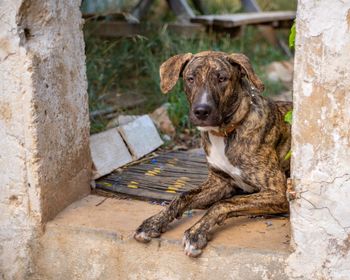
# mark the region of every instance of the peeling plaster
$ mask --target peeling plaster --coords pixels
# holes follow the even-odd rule
[[[326,47],[330,47],[336,51],[338,51],[345,46],[344,37],[343,37],[349,28],[348,23],[349,3],[344,3],[344,1],[336,0],[331,1],[299,1],[299,7],[303,6],[303,9],[299,8],[298,11],[298,17],[306,23],[308,27],[308,34],[314,37],[322,35],[325,36],[323,42]],[[313,13],[308,14],[309,10]]]
[[[349,126],[350,122],[350,99],[349,95],[350,81],[350,44],[349,21],[350,1],[316,0],[299,0],[298,7],[295,69],[300,69],[294,73],[294,98],[292,155],[292,177],[299,198],[290,203],[291,212],[292,242],[295,252],[289,257],[287,271],[291,279],[333,279],[348,280],[350,276],[350,257],[349,246],[350,224],[350,148],[349,144],[350,134]]]
[[[304,96],[308,97],[311,96],[313,89],[313,84],[307,81],[304,81],[303,86],[303,92]]]

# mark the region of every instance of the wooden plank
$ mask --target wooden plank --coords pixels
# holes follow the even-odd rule
[[[259,24],[270,24],[275,22],[284,21],[292,21],[295,17],[295,12],[289,11],[282,12],[270,12],[248,13],[227,14],[219,15],[212,15],[198,16],[191,19],[191,22],[204,24],[207,25],[217,26],[227,28],[231,28],[240,26],[244,25]]]
[[[290,21],[294,20],[295,16],[295,12],[258,12],[260,13],[237,14],[232,18],[223,16],[223,17],[214,19],[213,25],[218,25],[222,27],[229,28],[235,27],[235,26],[259,24],[267,24],[276,23],[280,21]]]
[[[93,35],[103,37],[110,38],[114,38],[127,36],[138,35],[146,35],[161,29],[165,25],[150,24],[146,24],[130,23],[123,21],[115,21],[105,22],[99,21],[101,22],[90,22],[86,23],[87,27],[92,33]],[[193,36],[194,33],[200,33],[205,32],[206,29],[204,25],[191,23],[183,24],[173,23],[175,24],[167,24],[166,27],[169,31],[186,36]]]
[[[104,13],[84,13],[82,16],[87,22],[92,21],[96,21],[113,20],[117,20],[115,21],[121,20],[128,21],[128,19],[133,18],[132,14],[119,12],[106,12]]]

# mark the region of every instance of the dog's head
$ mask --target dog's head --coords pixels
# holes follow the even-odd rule
[[[239,104],[242,98],[241,94],[243,85],[243,79],[247,79],[251,85],[261,92],[265,88],[262,82],[256,75],[253,70],[248,58],[242,54],[228,54],[221,52],[215,52],[210,51],[199,53],[195,55],[189,53],[176,55],[170,58],[160,66],[161,89],[164,93],[168,93],[175,85],[179,77],[182,76],[184,81],[184,86],[190,106],[190,120],[194,125],[203,127],[210,126],[221,126],[232,114]]]

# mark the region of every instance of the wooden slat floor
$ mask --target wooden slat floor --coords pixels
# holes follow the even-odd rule
[[[163,201],[167,201],[171,200],[177,195],[181,193],[195,188],[206,179],[208,173],[206,160],[203,150],[198,149],[189,151],[176,151],[157,155],[154,157],[146,159],[140,163],[132,165],[119,169],[112,173],[96,181],[96,188],[117,193],[129,195],[152,200]]]

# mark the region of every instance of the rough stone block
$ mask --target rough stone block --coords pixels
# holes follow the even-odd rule
[[[92,159],[95,167],[93,178],[96,179],[100,177],[109,173],[119,167],[132,161],[132,158],[123,140],[119,134],[117,129],[112,129],[96,134],[95,134],[90,137],[90,146]]]
[[[0,279],[28,279],[27,273],[31,270],[33,251],[46,222],[74,201],[88,194],[91,169],[91,162],[89,150],[89,123],[87,87],[83,32],[82,31],[83,21],[80,10],[81,0],[63,1],[49,0],[45,1],[37,0],[28,1],[22,0],[0,0],[0,161]]]
[[[157,148],[163,144],[163,143],[153,122],[148,115],[144,115],[131,122],[121,126],[118,129],[128,146],[131,152],[134,159],[138,159],[147,154],[153,151]]]
[[[184,280],[194,279],[199,280],[214,280],[218,279],[237,280],[254,280],[258,279],[283,280],[288,279],[284,273],[286,257],[290,254],[288,240],[289,231],[288,218],[253,219],[246,217],[232,218],[213,235],[213,239],[204,250],[203,255],[195,259],[190,258],[185,255],[181,243],[183,232],[202,217],[204,211],[195,211],[192,217],[184,217],[179,221],[175,221],[166,233],[147,244],[138,243],[132,237],[135,230],[144,219],[160,211],[164,207],[157,205],[152,205],[146,202],[122,200],[91,195],[72,205],[59,214],[54,220],[47,225],[45,235],[41,238],[40,247],[35,258],[36,264],[31,277],[26,278],[31,280],[44,279],[99,279],[110,280],[121,279],[132,280],[136,279],[149,280],[159,279]]]

